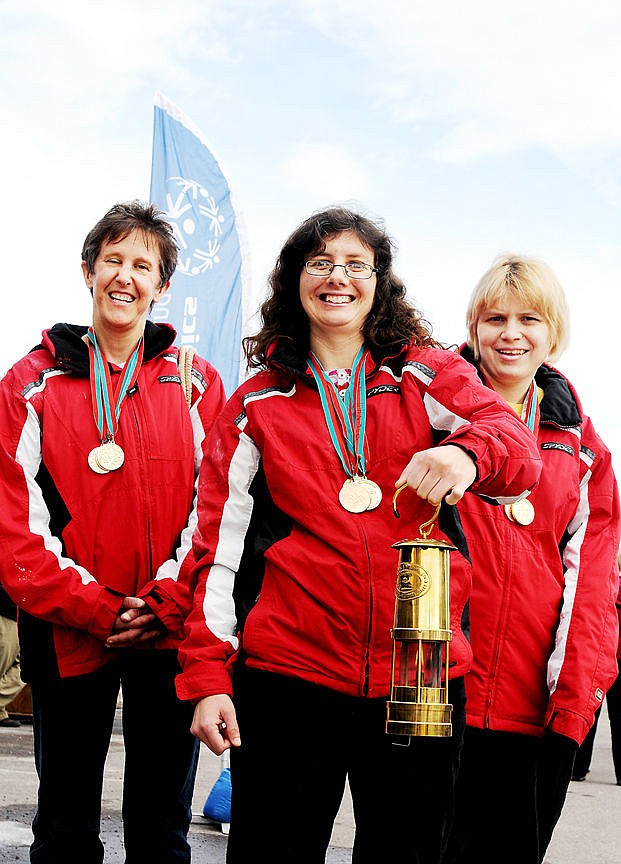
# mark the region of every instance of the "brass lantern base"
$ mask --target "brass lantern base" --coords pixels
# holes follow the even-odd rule
[[[452,709],[452,704],[433,704],[405,702],[387,701],[387,710],[386,733],[393,734],[415,736],[444,737],[450,737],[452,733],[451,717]]]

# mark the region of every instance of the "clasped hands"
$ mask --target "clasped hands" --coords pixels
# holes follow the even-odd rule
[[[106,648],[118,648],[133,647],[152,642],[163,634],[157,618],[150,610],[147,604],[143,599],[136,597],[125,597],[118,612],[113,628],[105,643]]]

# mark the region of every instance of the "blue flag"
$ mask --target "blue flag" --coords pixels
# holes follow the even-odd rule
[[[242,253],[239,219],[232,202],[230,188],[219,164],[202,135],[190,120],[161,94],[157,94],[155,104],[150,201],[165,213],[173,228],[179,251],[179,261],[168,292],[152,309],[152,319],[158,323],[168,321],[178,332],[177,343],[191,346],[214,365],[220,373],[228,396],[232,393],[242,378],[241,337],[246,265]]]

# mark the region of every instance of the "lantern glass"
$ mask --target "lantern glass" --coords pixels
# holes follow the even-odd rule
[[[445,643],[424,641],[402,641],[396,646],[395,667],[395,674],[394,681],[398,687],[405,687],[412,688],[423,687],[438,688],[442,686],[442,674],[445,661]],[[419,667],[419,657],[420,659],[420,679],[418,673]]]

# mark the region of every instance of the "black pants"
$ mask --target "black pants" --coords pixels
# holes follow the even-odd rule
[[[621,784],[621,674],[620,674],[606,694],[606,703],[610,726],[613,763],[616,777],[617,784]],[[595,714],[595,722],[577,753],[574,764],[573,777],[584,778],[589,770],[592,757],[593,747],[601,708]],[[619,665],[621,673],[621,659]]]
[[[119,688],[123,695],[123,732],[125,751],[122,810],[126,864],[190,864],[190,849],[187,839],[198,754],[197,740],[189,733],[194,708],[176,699],[173,679],[178,670],[175,651],[129,650],[118,653],[120,658],[91,674],[64,679],[35,680],[31,683],[35,756],[39,781],[38,808],[33,824],[34,839],[30,855],[31,864],[101,864],[105,852],[99,836],[104,766],[110,742]]]
[[[408,864],[438,864],[452,815],[454,783],[464,724],[464,697],[463,678],[451,684],[454,735],[449,738],[406,738],[385,735],[386,700],[351,697],[295,679],[242,668],[236,683],[235,698],[243,746],[231,752],[232,798],[231,824],[227,852],[227,864],[246,864],[264,859],[272,864],[318,864],[323,863],[347,779],[351,790],[356,830],[352,861],[356,864],[377,864],[382,861],[402,861]]]
[[[467,727],[457,783],[455,819],[444,864],[541,864],[564,805],[577,744],[567,737],[551,733],[539,737]]]

